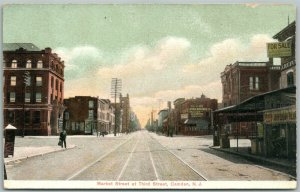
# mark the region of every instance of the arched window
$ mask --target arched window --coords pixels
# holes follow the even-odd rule
[[[38,60],[37,64],[37,68],[43,68],[43,62],[40,60]]]
[[[11,68],[17,68],[17,60],[12,60]]]
[[[287,75],[287,86],[291,86],[294,85],[294,73],[292,72],[288,72]]]
[[[26,68],[32,68],[32,64],[31,60],[27,60],[26,64]]]

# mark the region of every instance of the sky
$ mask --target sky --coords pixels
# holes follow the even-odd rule
[[[276,41],[271,37],[288,25],[288,17],[290,22],[294,21],[296,17],[296,7],[291,5],[275,4],[217,4],[213,5],[205,4],[192,5],[5,5],[3,11],[3,43],[32,43],[40,48],[51,47],[65,62],[65,98],[82,95],[97,96],[104,98],[110,98],[110,88],[111,78],[122,78],[122,95],[129,94],[131,108],[137,115],[143,126],[149,118],[152,109],[157,113],[159,109],[167,108],[167,101],[173,101],[178,98],[198,98],[202,93],[208,97],[218,99],[218,102],[222,102],[222,90],[220,76],[226,65],[239,61],[268,61],[266,49],[266,43]]]

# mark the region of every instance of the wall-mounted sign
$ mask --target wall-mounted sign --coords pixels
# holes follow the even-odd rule
[[[188,119],[188,114],[181,114],[181,119]]]
[[[210,108],[204,108],[203,105],[191,105],[189,109],[189,114],[190,112],[191,117],[203,117],[204,112],[206,112],[210,111]]]
[[[291,46],[291,42],[290,41],[287,41],[283,42],[279,42],[271,43],[267,43],[267,49],[268,57],[272,58],[275,57],[284,57],[291,56],[292,54]]]
[[[264,113],[264,123],[268,124],[275,123],[280,123],[295,122],[296,120],[296,109],[294,108],[290,109],[286,109],[273,111],[269,111]]]

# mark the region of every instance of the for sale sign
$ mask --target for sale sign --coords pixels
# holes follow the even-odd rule
[[[284,42],[268,43],[267,44],[268,56],[269,58],[278,57],[284,57],[291,56],[292,54],[291,46],[291,42],[290,41],[286,41]]]

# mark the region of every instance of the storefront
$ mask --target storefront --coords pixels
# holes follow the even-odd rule
[[[265,155],[268,156],[295,158],[296,156],[296,109],[295,105],[291,105],[293,106],[283,107],[283,108],[267,110],[263,111],[264,115],[264,135]]]

